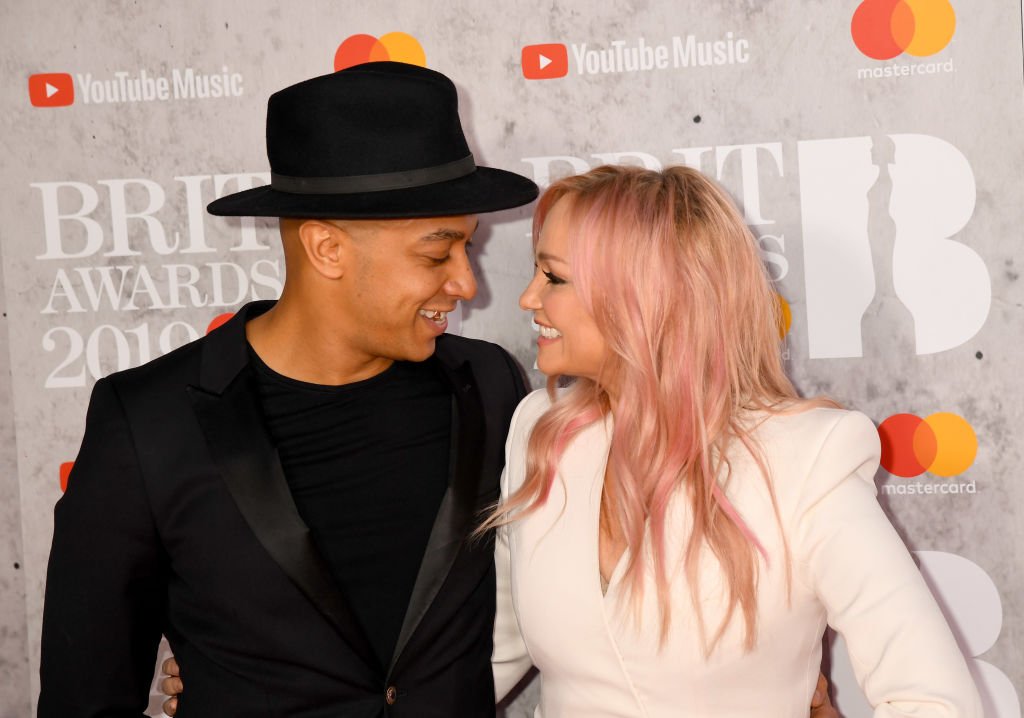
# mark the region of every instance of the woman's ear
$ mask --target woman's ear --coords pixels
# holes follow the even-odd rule
[[[329,279],[339,279],[344,274],[347,242],[348,238],[347,233],[343,228],[328,222],[312,219],[303,221],[297,230],[298,240],[311,266],[322,276]]]

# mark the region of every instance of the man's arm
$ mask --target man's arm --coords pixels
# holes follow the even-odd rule
[[[832,705],[830,699],[828,688],[828,683],[824,675],[820,673],[812,699],[810,718],[840,718],[838,713]]]
[[[178,697],[185,687],[180,676],[180,669],[173,655],[163,662],[161,669],[164,675],[160,682],[160,689],[167,697],[162,706],[164,713],[172,718],[176,713]],[[824,718],[831,718],[826,716]]]
[[[160,683],[161,689],[168,697],[163,704],[163,709],[166,715],[173,717],[176,713],[178,696],[182,691],[184,686],[180,676],[180,669],[173,656],[163,662],[162,669],[165,675]],[[810,708],[809,718],[841,718],[831,703],[828,691],[828,683],[823,674],[820,673]],[[521,679],[525,672],[522,668],[529,669],[529,662],[524,650],[520,659],[526,661],[525,665],[521,663],[514,668],[507,663],[495,666],[497,700],[502,702],[515,682],[510,682],[514,674],[518,674]],[[496,639],[499,632],[496,625]],[[505,630],[509,629],[506,623]]]
[[[70,718],[74,716],[142,716],[145,709],[163,621],[166,594],[165,574],[157,537],[124,410],[109,379],[99,381],[94,388],[89,407],[83,443],[68,482],[67,491],[56,505],[53,542],[48,567],[42,631],[39,718]]]

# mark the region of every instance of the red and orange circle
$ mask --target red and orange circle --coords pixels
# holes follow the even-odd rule
[[[369,62],[384,61],[393,61],[426,67],[425,51],[415,37],[403,32],[390,32],[378,38],[367,34],[356,34],[345,39],[337,48],[334,60],[334,70],[338,71],[353,66]]]
[[[910,55],[920,57],[932,55],[944,49],[952,39],[956,26],[956,14],[949,0],[864,0],[854,13],[851,24],[851,34],[856,45],[863,54],[876,60],[888,60],[904,52]]]
[[[883,468],[891,474],[906,478],[915,477],[927,472],[944,477],[949,477],[964,473],[973,463],[977,455],[978,445],[976,434],[968,422],[956,414],[939,411],[923,419],[913,414],[896,414],[883,421],[878,428],[881,441],[881,463]]]
[[[223,325],[236,314],[232,312],[219,314],[211,320],[206,329],[206,335]]]

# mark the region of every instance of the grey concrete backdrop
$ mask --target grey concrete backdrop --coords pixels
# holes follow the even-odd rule
[[[23,562],[21,509],[15,445],[14,416],[11,398],[11,382],[8,327],[5,296],[0,292],[0,359],[0,718],[13,718],[28,715],[30,709],[29,688],[29,661]],[[0,229],[0,244],[7,238]]]
[[[859,0],[737,0],[733,2],[638,0],[600,6],[587,0],[423,3],[405,0],[358,4],[306,0],[285,6],[265,0],[190,0],[175,4],[41,0],[0,6],[0,66],[9,81],[0,92],[0,208],[5,317],[0,334],[0,434],[0,541],[0,716],[25,716],[36,691],[41,599],[61,462],[74,460],[94,377],[153,356],[203,330],[213,317],[240,305],[239,276],[247,297],[273,297],[281,259],[272,226],[204,217],[202,205],[240,185],[267,170],[262,139],[266,97],[286,84],[331,71],[335,48],[349,35],[407,31],[423,45],[429,66],[451,75],[459,85],[463,116],[478,162],[523,172],[541,182],[614,159],[652,166],[686,161],[719,178],[742,205],[795,319],[786,343],[792,373],[803,392],[827,393],[881,421],[895,413],[953,412],[967,419],[978,436],[978,458],[961,477],[898,479],[880,471],[878,483],[974,482],[976,494],[882,495],[894,522],[913,549],[954,553],[978,565],[997,587],[1004,617],[995,643],[981,657],[1018,686],[1024,685],[1024,582],[1020,577],[1024,490],[1018,476],[1022,458],[1022,293],[1017,255],[1021,232],[1024,91],[1020,7],[1016,0],[953,1],[958,27],[950,44],[933,56],[874,61],[857,51],[848,29]],[[463,314],[462,333],[499,342],[532,368],[534,334],[515,300],[531,273],[528,208],[485,218],[475,257],[482,291]],[[82,81],[184,76],[188,72],[241,77],[238,95],[135,102],[90,102]],[[690,37],[745,54],[746,62],[592,74],[586,71],[587,51],[682,44]],[[74,75],[76,100],[70,107],[32,108],[25,88],[30,74],[61,71]],[[547,80],[523,79],[521,48],[541,42],[567,45],[568,76]],[[837,316],[835,330],[864,349],[844,358],[822,358],[810,350],[825,330],[808,325],[809,313],[823,308]],[[836,140],[822,176],[837,186],[834,212],[826,213],[800,172],[822,140]],[[947,164],[929,169],[901,136],[924,136],[952,146],[970,171]],[[858,260],[894,241],[914,251],[884,271]],[[890,299],[887,311],[873,308],[863,326],[839,320],[860,297]],[[958,202],[971,205],[962,225],[945,234],[927,222]],[[934,73],[865,79],[874,69],[931,65]],[[529,715],[537,685],[506,710],[508,718]],[[838,269],[819,260],[822,247],[838,247]],[[916,333],[901,328],[900,304],[909,305]],[[918,355],[921,345],[945,337],[948,348]],[[842,189],[842,178],[868,177],[860,189]],[[112,302],[100,282],[115,293],[123,275],[123,298]],[[805,225],[806,217],[835,217],[823,227]],[[818,287],[825,271],[837,274],[823,295]],[[972,311],[985,317],[980,329],[966,328]],[[118,217],[147,212],[152,220]]]

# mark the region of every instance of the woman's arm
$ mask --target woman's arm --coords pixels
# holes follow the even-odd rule
[[[877,430],[866,416],[855,412],[843,412],[823,441],[804,484],[794,526],[792,544],[796,573],[813,588],[825,606],[829,624],[845,638],[856,677],[877,718],[904,716],[946,718],[983,718],[980,699],[961,652],[952,633],[911,556],[877,502],[873,478],[878,465],[879,452]]]
[[[520,632],[513,604],[511,574],[511,552],[507,525],[496,529],[495,546],[496,585],[496,610],[492,662],[496,699],[499,703],[514,688],[530,669],[532,663]],[[546,400],[535,391],[520,403],[512,418],[505,447],[505,466],[501,478],[501,503],[505,502],[509,495],[520,485],[525,474],[526,449],[529,433],[537,417],[543,410]],[[529,416],[525,422],[521,420],[524,413]]]

